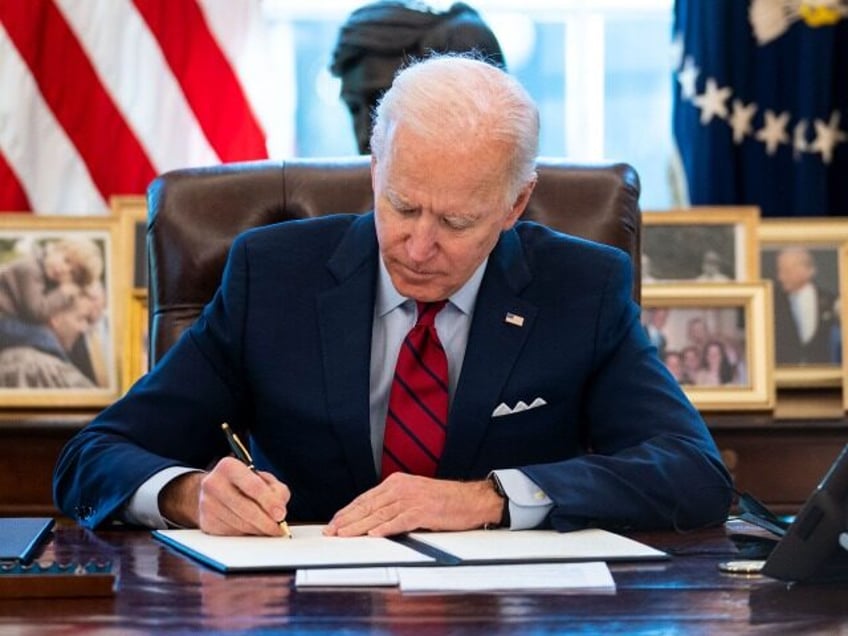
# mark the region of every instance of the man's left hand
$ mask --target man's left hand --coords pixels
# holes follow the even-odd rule
[[[491,483],[486,480],[467,482],[440,480],[401,473],[394,473],[377,486],[361,495],[336,513],[324,531],[327,536],[388,536],[420,529],[450,531],[464,530],[483,527],[486,523],[500,522],[504,501],[494,490]]]

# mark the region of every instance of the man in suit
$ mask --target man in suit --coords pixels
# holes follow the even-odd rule
[[[807,248],[800,246],[791,246],[779,250],[776,260],[776,277],[779,284],[775,291],[776,360],[778,364],[824,364],[838,362],[838,352],[834,346],[834,330],[840,329],[835,308],[836,298],[833,293],[816,284],[817,269],[813,255]]]
[[[503,524],[515,529],[545,526],[565,530],[594,525],[616,528],[692,527],[723,522],[731,499],[731,484],[706,426],[648,342],[631,292],[632,264],[622,251],[561,234],[534,223],[517,223],[535,186],[538,125],[536,106],[515,79],[485,62],[441,55],[404,69],[379,105],[372,138],[373,214],[331,216],[250,230],[234,241],[218,292],[199,318],[151,372],[70,441],[60,456],[54,475],[54,495],[61,510],[91,528],[115,518],[160,528],[169,522],[218,534],[281,534],[277,521],[327,521],[327,535],[389,535],[418,528],[456,530]],[[448,399],[444,432],[443,449],[428,449],[433,471],[402,472],[389,438],[398,432],[394,398],[403,372],[394,365],[410,358],[407,331],[439,301],[447,301],[426,329],[446,360],[447,378],[424,356]],[[249,437],[257,473],[230,457],[220,426],[222,420]],[[410,418],[408,435],[437,419],[431,412]]]

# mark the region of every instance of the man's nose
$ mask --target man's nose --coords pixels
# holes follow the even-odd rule
[[[435,253],[437,249],[436,230],[434,224],[424,219],[419,219],[413,224],[407,243],[407,249],[410,259],[416,262],[423,262],[431,258]]]

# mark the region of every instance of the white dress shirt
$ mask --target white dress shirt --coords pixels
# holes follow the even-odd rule
[[[790,303],[793,316],[795,323],[801,342],[805,344],[811,341],[815,334],[819,320],[817,291],[811,283],[807,283],[802,287],[789,295]]]

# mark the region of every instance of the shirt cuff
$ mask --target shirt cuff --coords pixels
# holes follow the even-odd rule
[[[553,507],[553,502],[539,486],[517,468],[492,471],[497,477],[509,500],[510,524],[510,530],[520,530],[538,527],[545,519]]]
[[[180,475],[192,472],[201,472],[193,468],[178,466],[172,466],[156,473],[141,484],[126,504],[123,513],[124,520],[128,523],[156,529],[164,529],[178,526],[163,517],[159,509],[158,502],[159,492],[171,481]]]

